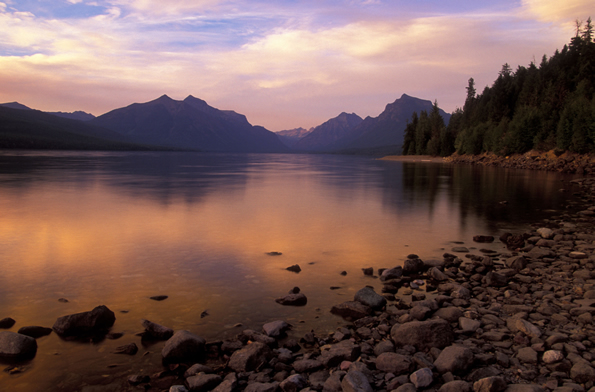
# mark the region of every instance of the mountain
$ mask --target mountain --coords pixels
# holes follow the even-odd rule
[[[311,128],[308,130],[304,128],[300,127],[293,129],[289,130],[285,130],[276,132],[277,135],[282,142],[290,148],[294,146],[298,141],[312,132],[314,128]]]
[[[153,144],[183,148],[199,149],[203,151],[250,152],[286,152],[290,150],[279,139],[275,134],[259,126],[252,126],[247,120],[245,116],[232,111],[219,110],[210,106],[204,101],[190,95],[182,101],[174,100],[164,94],[158,99],[144,103],[136,103],[123,108],[116,109],[93,119],[90,123],[112,130],[128,137],[138,143]]]
[[[5,107],[14,109],[25,110],[34,110],[24,105],[17,102],[8,102],[10,103],[6,103],[0,104],[0,107]]]
[[[132,143],[130,140],[118,133],[76,120],[63,118],[36,110],[19,108],[17,109],[0,104],[0,148],[9,149],[47,149],[70,150],[143,150],[162,149]],[[12,105],[20,108],[25,105]]]
[[[72,119],[82,121],[89,121],[95,118],[95,116],[89,113],[87,113],[83,111],[76,111],[74,112],[48,112],[46,113],[51,114],[60,117]]]
[[[387,104],[385,109],[377,118],[367,117],[358,125],[351,130],[333,146],[333,150],[348,150],[367,149],[388,146],[403,145],[404,132],[407,123],[411,118],[414,112],[420,113],[423,110],[430,112],[433,106],[432,102],[428,100],[424,100],[403,94],[400,98],[396,100],[391,104]],[[447,125],[451,116],[442,110],[439,111]]]
[[[294,149],[304,151],[325,151],[331,148],[355,127],[363,121],[361,117],[353,113],[349,114],[344,112],[339,115],[314,128],[314,130],[296,143],[293,147]]]

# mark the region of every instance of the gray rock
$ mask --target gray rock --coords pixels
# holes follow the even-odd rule
[[[471,384],[469,382],[461,380],[455,380],[453,381],[447,382],[441,386],[438,392],[471,392],[472,388]]]
[[[168,340],[166,342],[161,352],[163,361],[169,363],[176,363],[191,359],[199,359],[204,356],[206,340],[185,330],[175,331],[173,336]]]
[[[473,352],[469,348],[456,345],[455,345],[444,348],[434,363],[435,366],[439,373],[443,374],[448,372],[457,373],[466,371],[473,362],[474,358]]]
[[[321,357],[320,357],[324,365],[328,367],[333,367],[339,365],[343,361],[355,361],[359,356],[361,352],[361,347],[350,340],[345,340],[333,345],[332,345],[330,349],[322,352]]]
[[[283,297],[279,298],[278,297],[275,301],[278,303],[282,305],[289,306],[305,306],[307,303],[307,297],[302,293],[298,293],[296,294],[289,294]]]
[[[37,343],[34,338],[9,331],[0,331],[0,359],[9,360],[25,360],[33,358],[36,354],[37,350]]]
[[[143,338],[151,340],[167,340],[172,337],[174,333],[173,329],[163,326],[145,319],[142,320],[142,325],[145,329],[143,336]]]
[[[503,391],[507,388],[507,384],[504,378],[498,376],[489,377],[483,378],[477,381],[473,385],[473,392],[499,392]]]
[[[341,384],[343,392],[374,392],[365,374],[361,372],[356,370],[352,370],[347,373],[343,378]]]
[[[297,392],[307,387],[309,382],[300,374],[294,374],[283,380],[280,384],[281,389],[285,392]]]
[[[359,302],[366,306],[376,310],[380,310],[386,305],[387,301],[382,295],[376,293],[373,288],[366,286],[358,291],[354,296],[354,300]]]
[[[243,390],[246,392],[276,392],[279,386],[278,382],[269,383],[255,382],[250,384]]]
[[[383,353],[376,358],[376,367],[377,369],[387,373],[392,373],[398,375],[408,373],[412,370],[413,364],[410,357],[392,352]]]
[[[192,376],[187,378],[186,381],[190,392],[204,392],[209,391],[213,389],[219,385],[222,381],[221,377],[215,374],[211,374],[199,373],[198,375]]]
[[[440,319],[434,319],[425,321],[413,321],[403,324],[395,324],[391,329],[391,336],[394,342],[398,345],[410,345],[415,346],[418,350],[422,350],[434,347],[441,348],[448,346],[454,341],[454,333],[450,325],[446,320]]]
[[[277,320],[263,325],[263,329],[264,333],[270,337],[276,338],[282,336],[287,330],[291,328],[291,325],[286,322],[281,320]]]
[[[237,372],[245,372],[254,370],[262,364],[268,362],[273,355],[272,351],[266,344],[259,342],[254,342],[239,350],[234,352],[230,358],[228,366],[233,370]]]
[[[433,374],[431,369],[427,368],[423,368],[416,371],[410,375],[410,381],[414,384],[416,388],[424,388],[432,384],[433,380]]]
[[[71,336],[78,336],[90,334],[103,334],[107,333],[108,329],[112,327],[115,321],[115,314],[110,309],[103,305],[101,305],[90,311],[63,316],[58,318],[53,326],[53,330],[59,335],[64,337]]]
[[[578,383],[586,383],[590,381],[595,381],[595,370],[588,362],[584,361],[579,361],[573,365],[570,371],[570,376],[572,380]]]
[[[399,266],[394,268],[384,270],[381,275],[380,278],[381,281],[385,281],[393,279],[398,279],[402,277],[403,275],[403,268]]]
[[[372,309],[369,307],[359,302],[355,301],[348,301],[341,304],[336,305],[331,308],[331,313],[348,319],[355,320],[368,316],[372,313]]]

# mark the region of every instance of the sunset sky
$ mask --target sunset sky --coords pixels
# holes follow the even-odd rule
[[[343,111],[374,117],[403,93],[425,99],[434,100],[448,113],[463,104],[468,78],[474,77],[479,92],[493,81],[506,61],[514,68],[551,55],[574,36],[574,20],[595,17],[595,2],[591,0],[490,0],[468,1],[442,0],[316,0],[239,1],[234,0],[4,0],[0,4],[0,102],[17,101],[30,107],[46,111],[67,111],[82,110],[97,115],[136,102],[146,102],[165,94],[180,100],[191,94],[220,109],[229,109],[246,115],[251,123],[273,131],[318,125]]]

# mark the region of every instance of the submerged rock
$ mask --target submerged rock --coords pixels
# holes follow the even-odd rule
[[[39,338],[51,334],[52,330],[53,329],[45,327],[37,326],[24,326],[26,327],[21,327],[18,331],[19,334],[21,334],[32,337],[33,338]]]
[[[172,337],[174,333],[173,329],[163,326],[145,319],[142,320],[142,325],[145,329],[145,332],[143,334],[143,339],[152,340],[166,340]]]
[[[9,317],[7,317],[0,320],[0,328],[3,329],[8,329],[12,327],[16,322],[15,320]]]
[[[295,294],[289,294],[283,297],[278,298],[274,301],[282,305],[289,306],[305,306],[307,303],[307,297],[302,293],[299,293]]]
[[[52,329],[59,335],[64,337],[73,336],[79,336],[91,334],[106,334],[108,329],[112,327],[115,321],[115,314],[110,309],[103,305],[101,305],[90,311],[63,316],[57,319]]]

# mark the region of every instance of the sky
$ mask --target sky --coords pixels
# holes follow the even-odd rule
[[[44,111],[84,111],[97,115],[137,102],[148,102],[164,94],[179,101],[190,95],[203,99],[211,106],[244,114],[253,125],[261,125],[272,131],[316,126],[344,112],[375,117],[403,94],[438,102],[440,107],[450,113],[463,105],[469,78],[473,76],[478,91],[493,83],[504,62],[516,67],[540,62],[543,55],[551,56],[575,35],[575,21],[595,17],[595,2],[591,0],[484,0],[468,1],[446,0],[249,0],[0,0],[0,102],[17,102]]]

